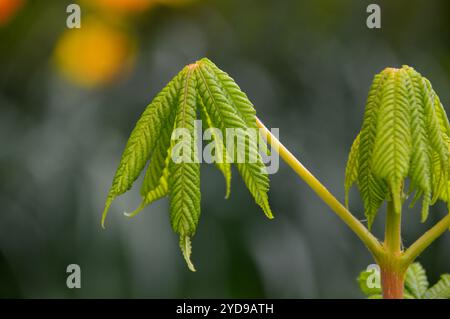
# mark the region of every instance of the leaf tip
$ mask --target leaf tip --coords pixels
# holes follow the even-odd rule
[[[229,199],[231,190],[230,181],[230,179],[228,178],[226,178],[226,190],[225,199]]]
[[[145,198],[141,203],[138,208],[129,213],[125,212],[123,213],[125,217],[131,218],[135,216],[139,213],[144,209],[146,205],[145,202]]]
[[[102,229],[106,229],[105,223],[108,212],[112,202],[112,200],[109,196],[106,202],[102,215],[101,221],[101,225]]]
[[[183,256],[190,271],[195,272],[196,272],[195,266],[193,264],[190,257],[192,252],[192,249],[191,240],[189,236],[180,235],[180,247],[182,251],[183,255]]]
[[[424,204],[423,204],[422,208],[421,217],[421,223],[425,223],[428,217],[429,213],[429,206]]]
[[[274,217],[270,207],[267,199],[266,198],[261,206],[263,210],[263,211],[268,219],[274,219]]]

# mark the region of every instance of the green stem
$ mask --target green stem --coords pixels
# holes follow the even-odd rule
[[[383,248],[379,242],[358,219],[355,218],[347,208],[338,201],[316,177],[304,167],[296,157],[274,136],[271,133],[258,118],[256,120],[258,125],[267,141],[278,153],[283,160],[295,171],[300,178],[304,180],[317,195],[325,202],[364,243],[377,261],[383,254]]]
[[[446,231],[449,229],[450,225],[450,213],[449,213],[430,229],[426,232],[409,247],[405,252],[402,257],[402,264],[407,267],[436,239]]]
[[[383,298],[388,299],[402,299],[403,297],[404,281],[406,268],[403,267],[400,260],[402,252],[401,241],[401,210],[396,213],[393,201],[387,201],[387,207],[385,229],[385,240],[383,245],[385,249],[385,252],[378,262],[380,267],[382,284]]]
[[[371,234],[365,226],[355,218],[347,208],[338,201],[316,177],[306,168],[300,162],[264,125],[257,117],[256,121],[268,143],[277,151],[280,156],[309,186],[343,221],[361,240],[369,250],[373,256],[376,262],[380,265],[384,298],[403,298],[403,291],[405,274],[408,267],[422,251],[428,247],[432,242],[450,228],[450,213],[446,216],[423,235],[412,245],[404,252],[402,252],[401,233],[401,212],[395,212],[393,202],[388,202],[384,243],[381,245],[377,238]]]
[[[392,201],[387,201],[387,211],[385,227],[385,238],[384,245],[388,253],[394,255],[400,255],[401,251],[401,213],[396,213],[394,209],[394,205]]]

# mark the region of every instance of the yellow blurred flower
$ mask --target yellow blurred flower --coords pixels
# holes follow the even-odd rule
[[[12,18],[24,4],[24,0],[0,0],[0,26],[5,24],[11,20]]]
[[[89,87],[95,87],[109,83],[129,68],[130,68],[134,60],[135,42],[122,30],[99,21],[88,20],[82,23],[81,29],[70,29],[64,32],[57,44],[54,52],[56,64],[61,73],[73,82],[79,85]]]

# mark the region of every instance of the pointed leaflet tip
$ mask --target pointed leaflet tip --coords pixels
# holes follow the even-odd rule
[[[344,203],[345,201],[345,206],[348,210],[349,206],[349,192],[346,188],[345,192],[345,196]]]
[[[139,207],[135,209],[135,210],[130,213],[124,212],[124,214],[126,217],[131,218],[135,216],[139,213],[145,208],[146,204],[145,205],[145,200],[143,200],[139,206]]]
[[[223,170],[224,179],[225,177],[226,187],[226,192],[225,199],[228,199],[230,197],[231,187],[231,171],[229,169],[229,165],[228,168],[228,172],[224,171]]]
[[[193,272],[197,271],[196,270],[190,258],[192,250],[191,241],[189,236],[185,236],[181,235],[180,238],[180,247],[182,251],[183,255],[184,258],[189,269],[190,270]]]
[[[112,200],[109,196],[106,202],[105,207],[102,214],[101,225],[102,228],[105,229],[105,222],[110,206],[112,202]]]
[[[425,223],[428,217],[429,212],[429,208],[428,206],[424,206],[422,207],[421,216],[421,223]]]
[[[365,215],[367,219],[367,227],[370,232],[372,227],[375,216],[377,212],[376,209],[374,212],[373,209],[369,209],[371,210],[366,210]]]
[[[263,201],[264,202],[260,205],[264,212],[268,219],[274,219],[274,217],[269,204],[267,198],[264,198]]]
[[[227,188],[226,193],[224,198],[227,199],[229,199],[230,195],[230,190],[227,185]]]
[[[421,217],[421,222],[423,223],[427,220],[429,213],[429,195],[423,195],[424,197],[422,204]]]

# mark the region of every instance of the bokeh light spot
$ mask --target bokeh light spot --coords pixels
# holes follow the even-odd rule
[[[64,32],[57,43],[55,50],[55,60],[58,68],[63,75],[71,81],[79,85],[89,87],[94,87],[107,84],[116,79],[132,66],[133,61],[135,44],[130,35],[119,29],[99,21],[88,20],[80,29],[71,29]]]

